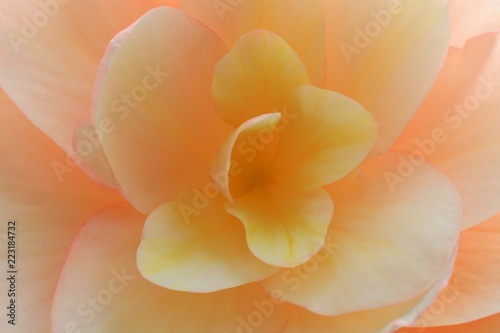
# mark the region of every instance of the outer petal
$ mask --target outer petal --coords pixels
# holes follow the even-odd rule
[[[176,9],[162,7],[151,11],[139,20],[131,30],[126,32],[117,51],[108,53],[103,63],[109,64],[106,76],[102,83],[96,109],[94,125],[98,128],[107,121],[109,130],[102,140],[103,149],[125,197],[140,211],[148,213],[163,203],[173,200],[180,188],[207,182],[210,160],[229,130],[214,112],[210,87],[215,63],[225,52],[224,46],[215,35],[200,24]]]
[[[0,6],[0,33],[3,37],[0,42],[0,85],[30,120],[68,152],[72,151],[72,137],[74,128],[80,121],[89,119],[92,90],[97,67],[104,51],[111,38],[151,8],[162,5],[176,5],[176,0],[137,0],[129,1],[126,6],[119,0],[102,1],[98,0],[49,0],[45,1],[28,0],[24,1],[1,1]]]
[[[450,0],[451,18],[451,45],[461,48],[469,38],[485,33],[497,31],[500,31],[500,0],[478,0],[474,1],[464,0]]]
[[[275,333],[281,330],[287,318],[287,308],[272,301],[263,294],[256,285],[252,284],[219,292],[203,294],[176,292],[156,286],[143,279],[135,266],[135,253],[140,241],[140,233],[143,226],[144,216],[127,207],[116,207],[112,209],[102,211],[89,220],[79,233],[73,244],[59,284],[54,303],[52,332],[65,332],[68,328],[91,333],[112,332],[131,333],[144,332],[153,333],[176,332],[234,332],[248,330],[257,333]]]
[[[398,154],[389,154],[364,163],[357,179],[352,176],[331,185],[328,190],[337,209],[330,227],[329,237],[335,248],[327,247],[307,263],[299,267],[281,272],[262,283],[267,292],[277,288],[283,290],[287,301],[303,306],[317,314],[334,315],[384,306],[412,299],[433,285],[450,261],[457,246],[460,227],[460,202],[458,194],[449,181],[433,167],[427,164],[413,170],[413,175],[396,190],[392,190],[389,176],[396,175],[399,159],[407,156]],[[298,277],[312,270],[316,271],[303,281]]]
[[[254,0],[250,1],[240,0],[179,0],[180,7],[193,17],[205,24],[216,32],[230,49],[238,38],[253,30],[263,29],[271,31],[285,39],[298,54],[307,68],[313,84],[324,87],[325,77],[325,15],[324,11],[325,0],[310,0],[306,1],[300,0]]]
[[[421,317],[414,325],[424,327],[454,325],[476,320],[500,312],[500,214],[493,218],[461,233],[459,251],[450,285],[445,289],[431,307]]]
[[[20,113],[0,89],[0,246],[0,266],[5,273],[7,269],[7,259],[8,234],[8,221],[15,221],[16,264],[14,270],[18,272],[16,280],[16,307],[17,314],[16,327],[7,323],[7,318],[4,313],[0,322],[0,332],[39,332],[49,329],[49,313],[58,278],[73,236],[86,218],[96,210],[111,203],[117,202],[121,199],[108,194],[96,187],[74,164],[68,165],[69,160],[63,152]],[[0,286],[2,308],[7,305],[8,285],[4,274]],[[64,177],[58,177],[62,171]]]
[[[499,332],[500,328],[500,313],[486,318],[471,322],[463,324],[450,326],[446,326],[426,328],[403,328],[395,333],[495,333]]]
[[[300,333],[304,332],[325,333],[350,333],[354,332],[359,333],[393,333],[398,327],[407,326],[414,321],[422,311],[425,308],[431,303],[446,283],[451,273],[453,262],[451,261],[447,269],[436,284],[425,293],[409,301],[388,306],[330,317],[321,316],[300,308],[296,308],[291,317],[283,333]],[[274,295],[281,295],[281,290],[274,290]]]
[[[154,211],[147,219],[137,257],[139,270],[146,279],[161,286],[174,290],[194,292],[210,292],[233,287],[263,279],[276,272],[277,268],[265,264],[256,258],[249,250],[245,238],[245,231],[241,223],[233,216],[227,213],[224,209],[225,199],[220,195],[214,198],[204,197],[204,205],[193,205],[192,195],[186,193],[179,197],[176,201],[162,205]]]
[[[452,48],[447,62],[431,93],[397,143],[395,149],[403,149],[425,157],[443,171],[455,184],[462,196],[464,215],[463,227],[468,228],[489,218],[499,211],[500,195],[500,113],[498,109],[500,105],[500,34],[488,34],[471,39],[465,46],[462,52]],[[412,164],[417,165],[416,161],[408,161]]]
[[[380,127],[378,140],[371,153],[375,154],[386,151],[390,148],[427,95],[441,67],[449,45],[449,14],[448,1],[440,0],[427,2],[408,0],[380,0],[364,2],[345,0],[327,0],[327,65],[328,77],[327,88],[344,94],[359,102],[372,113]]]
[[[289,45],[281,38],[272,32],[260,30],[248,34],[239,39],[229,53],[216,64],[212,89],[218,113],[228,122],[234,126],[239,126],[244,122],[259,115],[283,110],[287,105],[288,100],[298,87],[305,84],[309,84],[309,78],[306,70],[299,57]]]

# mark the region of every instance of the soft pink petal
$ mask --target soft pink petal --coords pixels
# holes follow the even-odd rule
[[[379,126],[379,139],[372,150],[372,154],[384,152],[390,148],[427,95],[441,67],[449,45],[449,9],[447,0],[425,1],[403,0],[378,0],[372,1],[332,0],[326,4],[327,24],[327,71],[328,77],[327,88],[341,93],[357,101],[373,114]]]
[[[69,160],[64,152],[28,121],[7,98],[0,89],[0,228],[0,266],[5,274],[7,269],[7,248],[9,240],[8,221],[16,221],[15,239],[16,249],[17,293],[16,297],[17,315],[16,326],[8,325],[5,313],[8,305],[6,275],[2,275],[0,286],[3,312],[0,327],[0,332],[38,332],[49,329],[52,299],[60,272],[74,235],[83,222],[96,210],[107,205],[120,201],[119,197],[108,194],[97,187]]]
[[[500,114],[499,110],[500,102],[500,33],[492,33],[470,39],[462,51],[452,48],[445,66],[432,91],[399,140],[394,148],[404,150],[423,156],[444,172],[455,184],[463,199],[463,228],[468,228],[489,218],[500,210]],[[418,168],[418,160],[405,162]]]

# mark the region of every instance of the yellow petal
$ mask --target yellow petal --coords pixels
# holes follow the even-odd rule
[[[333,213],[333,205],[331,199],[323,189],[316,189],[308,191],[300,191],[291,187],[273,185],[275,186],[258,186],[250,193],[236,200],[234,206],[226,205],[227,211],[240,219],[245,226],[248,245],[253,254],[261,260],[274,266],[291,267],[299,265],[314,255],[322,247]]]
[[[384,306],[412,299],[430,288],[439,278],[454,256],[458,241],[460,228],[460,197],[449,180],[429,164],[424,164],[411,170],[398,170],[400,158],[407,158],[405,154],[391,153],[364,163],[360,168],[359,177],[347,177],[327,188],[335,205],[335,212],[329,231],[325,248],[311,260],[300,267],[283,271],[261,283],[267,291],[281,289],[287,301],[305,307],[313,312],[324,315],[336,315]],[[404,171],[413,173],[394,190],[390,181]]]
[[[157,333],[234,332],[250,330],[255,333],[272,333],[281,331],[288,318],[288,309],[286,305],[271,299],[261,291],[257,285],[252,284],[212,293],[191,293],[172,291],[153,284],[143,278],[137,269],[134,260],[145,216],[126,206],[117,206],[99,212],[85,224],[76,237],[62,273],[54,301],[52,313],[53,323],[52,332],[67,332],[78,329],[84,332]]]
[[[239,39],[229,53],[217,63],[214,74],[212,89],[217,110],[224,120],[236,127],[248,120],[262,114],[280,112],[286,107],[288,100],[296,88],[309,82],[307,71],[299,57],[289,45],[280,36],[268,31],[260,30],[251,32]]]
[[[269,276],[278,270],[273,267],[265,264],[256,258],[249,250],[245,240],[245,231],[243,227],[235,217],[227,213],[224,209],[225,200],[222,196],[212,197],[213,192],[198,190],[184,192],[175,202],[167,203],[153,211],[146,221],[137,255],[137,264],[140,272],[147,279],[160,286],[174,290],[194,292],[211,292],[234,287],[259,280]],[[216,189],[215,185],[211,183],[212,189]]]
[[[350,0],[332,0],[326,2],[327,28],[327,65],[328,75],[327,89],[337,91],[357,101],[373,114],[380,127],[378,140],[372,151],[372,155],[387,151],[394,143],[428,93],[442,65],[449,46],[449,9],[447,0],[439,0],[427,2],[408,0],[377,0],[361,3]]]
[[[230,127],[224,123],[214,111],[211,90],[212,75],[215,64],[225,52],[225,48],[216,35],[177,9],[161,7],[151,11],[144,16],[130,29],[114,40],[120,45],[111,44],[102,66],[103,77],[99,84],[94,123],[96,129],[109,122],[107,133],[103,134],[102,147],[124,196],[141,212],[149,213],[163,203],[174,199],[180,188],[207,182],[210,162],[220,144],[229,133]]]

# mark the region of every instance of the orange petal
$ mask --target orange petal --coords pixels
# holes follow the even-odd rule
[[[397,331],[396,333],[498,333],[500,330],[500,313],[479,320],[467,323],[458,325],[437,327],[425,328],[404,328]]]
[[[220,144],[229,132],[229,128],[213,111],[211,91],[212,74],[216,62],[225,52],[224,46],[214,34],[179,10],[166,7],[161,7],[147,13],[130,30],[114,40],[121,43],[118,47],[112,44],[103,61],[105,74],[100,84],[94,126],[98,128],[107,121],[111,124],[108,133],[103,135],[102,147],[125,197],[140,211],[148,213],[163,203],[173,200],[180,188],[207,182],[210,162]]]
[[[238,0],[231,1],[219,0],[179,0],[180,7],[190,15],[206,25],[217,33],[223,40],[228,48],[232,48],[234,43],[242,36],[251,31],[262,29],[271,31],[283,38],[297,53],[307,68],[309,76],[315,85],[323,87],[325,80],[325,0],[310,0],[306,1],[296,0],[254,0],[250,1]]]
[[[284,270],[261,283],[268,292],[277,289],[283,290],[285,300],[323,315],[335,315],[385,306],[412,299],[431,287],[438,279],[452,259],[458,240],[460,228],[460,202],[459,195],[447,178],[429,164],[424,164],[417,169],[412,170],[413,175],[395,189],[391,187],[393,178],[397,176],[399,159],[408,158],[405,154],[391,153],[364,163],[357,178],[353,175],[331,185],[327,189],[335,205],[335,212],[324,249],[308,262],[297,268]]]
[[[486,34],[469,40],[463,50],[452,49],[448,60],[431,93],[399,140],[395,147],[423,156],[437,166],[452,180],[462,196],[463,202],[463,228],[468,228],[489,218],[498,212],[500,199],[500,114],[498,110],[500,103],[500,34]]]
[[[269,31],[259,30],[247,34],[237,41],[229,53],[216,64],[212,88],[217,110],[224,120],[236,127],[248,120],[262,114],[280,112],[285,108],[290,97],[299,86],[309,83],[307,71],[299,57],[289,45],[279,36]]]
[[[63,1],[57,0],[39,1],[1,1],[0,6],[0,31],[4,37],[0,41],[0,85],[26,116],[61,147],[72,152],[72,138],[74,129],[80,121],[89,120],[92,91],[97,67],[108,42],[121,30],[125,28],[150,9],[160,5],[176,5],[177,0],[131,0],[125,6],[121,0],[79,0]]]
[[[16,283],[17,287],[16,302],[17,312],[16,327],[7,323],[8,317],[0,319],[0,332],[11,332],[18,328],[26,332],[38,332],[50,329],[50,308],[60,272],[74,235],[85,219],[95,211],[110,204],[120,201],[119,197],[110,194],[97,187],[69,160],[64,152],[25,118],[0,89],[0,190],[0,219],[1,223],[0,240],[0,267],[6,272],[8,265],[7,248],[14,233],[16,248],[16,260],[14,270],[18,272]],[[1,298],[6,308],[8,300],[7,295],[10,286],[3,275],[0,285]],[[15,221],[15,230],[9,229],[9,221]]]
[[[222,196],[208,197],[199,190],[193,193],[184,193],[176,201],[162,205],[151,213],[147,219],[137,257],[137,264],[140,272],[148,280],[163,287],[175,290],[194,292],[211,292],[229,288],[260,280],[267,277],[276,272],[277,268],[265,264],[256,258],[249,250],[245,238],[245,231],[243,227],[235,217],[227,213],[224,209],[225,200]]]
[[[425,2],[406,0],[379,0],[366,2],[361,5],[356,1],[346,0],[326,1],[327,27],[327,61],[328,77],[327,88],[341,93],[357,101],[373,114],[379,126],[379,138],[372,151],[372,155],[389,150],[427,95],[441,67],[449,45],[449,14],[448,1],[444,0]]]
[[[450,0],[451,18],[451,45],[461,48],[469,38],[486,33],[491,32],[500,31],[500,2],[497,0],[477,0],[473,1],[465,0]]]
[[[450,284],[440,295],[437,299],[414,325],[423,327],[453,325],[460,324],[479,319],[500,312],[500,213],[495,217],[463,232],[461,236],[458,254]]]
[[[257,333],[277,333],[283,328],[288,317],[287,305],[281,305],[266,296],[255,284],[251,284],[218,292],[200,294],[173,291],[157,286],[142,278],[135,264],[136,249],[139,245],[141,231],[145,217],[126,206],[118,206],[100,212],[90,219],[80,231],[73,244],[64,268],[55,298],[52,314],[53,322],[52,332],[62,332],[79,329],[83,332],[112,332],[129,333],[146,332],[150,333],[171,332],[235,332],[247,330]]]

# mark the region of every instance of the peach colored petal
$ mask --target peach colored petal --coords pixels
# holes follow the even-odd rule
[[[500,33],[493,33],[471,38],[463,50],[451,49],[448,60],[432,91],[395,146],[398,149],[409,151],[424,157],[444,172],[455,184],[463,199],[463,228],[468,228],[489,218],[499,211],[500,193],[500,114],[497,109],[500,104]],[[410,166],[418,168],[420,158],[409,162]]]
[[[372,155],[388,151],[429,92],[445,58],[449,43],[449,14],[448,1],[442,0],[424,2],[409,0],[379,0],[360,3],[352,0],[333,0],[326,2],[327,24],[327,88],[341,93],[357,101],[373,114],[379,126],[379,138],[372,151]]]
[[[217,63],[214,74],[212,90],[217,110],[224,120],[236,127],[248,120],[262,114],[283,111],[290,97],[299,86],[310,83],[307,71],[299,57],[289,45],[282,38],[271,32],[263,30],[259,30],[247,34],[237,41],[229,53]]]
[[[306,66],[313,84],[323,87],[325,80],[325,18],[324,10],[325,0],[310,0],[306,1],[298,0],[254,0],[250,1],[242,0],[179,0],[179,6],[190,15],[214,30],[223,40],[228,48],[231,48],[238,38],[253,30],[263,29],[271,31],[283,38],[298,54]]]
[[[94,126],[98,128],[105,122],[110,123],[108,133],[103,135],[102,147],[124,196],[140,211],[148,213],[163,203],[173,200],[180,188],[207,182],[211,159],[230,129],[213,110],[211,91],[212,74],[216,62],[226,51],[217,36],[179,10],[166,7],[161,7],[146,13],[120,40],[120,46],[113,45],[103,62],[110,65],[102,82],[96,105]]]
[[[169,5],[176,6],[176,0],[133,0],[124,5],[123,1],[115,0],[102,1],[98,0],[44,1],[29,0],[25,1],[1,1],[0,6],[0,32],[3,37],[0,42],[0,85],[26,116],[61,147],[72,153],[72,138],[75,127],[80,121],[89,120],[92,90],[97,67],[107,44],[113,36],[133,22],[148,10],[161,5]]]
[[[268,292],[275,289],[283,290],[286,300],[322,315],[336,315],[379,307],[409,300],[424,292],[434,284],[452,259],[458,240],[460,228],[460,197],[447,178],[427,163],[414,171],[413,176],[395,190],[391,187],[390,178],[397,173],[399,159],[408,158],[406,154],[391,153],[364,163],[359,172],[331,185],[327,189],[335,205],[335,213],[330,226],[327,244],[314,258],[300,267],[284,270],[261,283]]]
[[[485,33],[491,32],[500,31],[500,0],[477,0],[473,1],[467,0],[450,0],[451,20],[451,45],[461,48],[469,38]]]
[[[244,226],[233,216],[227,213],[224,209],[225,200],[222,195],[207,197],[199,194],[202,190],[198,192],[189,191],[182,194],[173,202],[162,205],[151,213],[147,218],[137,256],[138,269],[146,279],[165,288],[182,291],[195,292],[210,292],[226,289],[261,280],[275,273],[277,269],[258,260],[250,251],[246,243]]]
[[[202,294],[178,292],[159,287],[142,278],[135,264],[135,257],[145,217],[127,206],[117,206],[111,209],[103,210],[90,219],[80,231],[75,240],[65,265],[54,301],[52,332],[64,332],[69,329],[80,329],[84,332],[156,333],[175,332],[243,332],[250,330],[255,333],[277,333],[283,328],[288,317],[288,307],[270,299],[254,284],[247,285],[223,291]]]
[[[407,326],[415,320],[418,316],[434,299],[445,284],[451,273],[453,261],[451,261],[448,267],[437,283],[425,293],[409,301],[398,303],[388,306],[382,307],[330,317],[322,316],[313,313],[301,308],[295,307],[290,319],[283,333],[301,333],[305,332],[324,333],[329,333],[333,332],[338,333],[391,333],[403,326]],[[281,290],[274,290],[274,295],[282,295]]]
[[[498,333],[500,330],[500,313],[479,320],[467,323],[458,325],[437,327],[425,328],[402,328],[395,333]]]
[[[4,313],[0,322],[0,332],[9,332],[18,328],[25,332],[39,332],[50,327],[49,313],[58,278],[72,239],[78,229],[88,216],[101,207],[120,201],[119,197],[109,194],[95,186],[67,157],[63,151],[28,121],[0,89],[0,217],[1,225],[0,246],[2,250],[0,254],[0,265],[6,274],[8,237],[8,221],[15,221],[16,254],[17,288],[16,303],[18,315],[15,328],[7,323],[7,318]],[[3,301],[7,301],[8,285],[3,274],[0,289]]]
[[[463,232],[461,235],[458,255],[451,280],[450,285],[442,292],[438,298],[414,325],[423,327],[453,325],[460,324],[479,319],[500,312],[500,213],[495,217]]]

